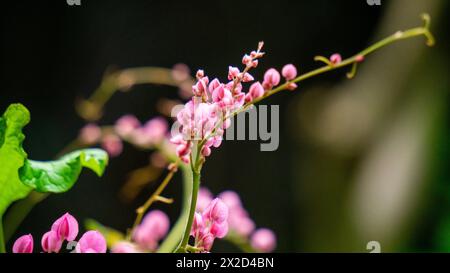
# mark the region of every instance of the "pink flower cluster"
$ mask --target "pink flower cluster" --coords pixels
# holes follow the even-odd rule
[[[249,239],[252,246],[256,250],[262,252],[269,252],[273,251],[276,245],[276,237],[272,230],[264,228],[255,229],[255,222],[250,218],[248,213],[243,206],[239,195],[233,191],[224,191],[217,196],[227,206],[229,211],[227,220],[230,233],[230,236],[236,235],[242,238]],[[212,192],[202,186],[199,191],[196,209],[199,212],[203,212],[208,204],[213,198]]]
[[[55,221],[52,226],[50,231],[46,232],[41,239],[41,245],[44,253],[59,253],[65,240],[66,241],[71,242],[75,240],[78,234],[78,222],[73,216],[68,213],[66,213]],[[105,253],[107,248],[106,246],[106,242],[102,234],[97,231],[88,231],[82,235],[82,236],[76,245],[75,250],[76,253]],[[34,241],[32,235],[28,234],[20,237],[16,240],[13,246],[13,253],[33,253]]]
[[[122,140],[126,140],[134,145],[141,147],[152,147],[161,143],[165,138],[168,132],[168,122],[162,117],[156,117],[148,121],[142,125],[138,119],[134,115],[127,114],[117,120],[112,130],[102,130],[98,125],[91,123],[86,125],[80,130],[79,139],[80,142],[86,145],[93,145],[99,143],[101,144],[102,148],[106,150],[110,156],[115,157],[121,154],[123,147]]]
[[[192,87],[193,96],[177,114],[177,120],[180,130],[174,133],[171,140],[177,147],[176,152],[182,161],[189,164],[192,147],[195,140],[204,140],[204,144],[200,152],[205,157],[210,156],[212,147],[219,147],[223,139],[224,130],[230,126],[231,122],[230,117],[233,112],[240,109],[246,104],[250,104],[255,100],[264,96],[268,91],[276,86],[280,84],[280,74],[276,69],[272,68],[265,73],[263,83],[257,81],[250,85],[248,92],[244,93],[242,84],[254,81],[254,77],[247,72],[251,69],[257,67],[259,60],[264,54],[261,50],[264,43],[260,42],[257,50],[243,56],[242,62],[246,67],[241,71],[238,67],[229,66],[228,71],[228,83],[222,83],[216,78],[210,81],[209,77],[205,75],[204,70],[198,70],[196,74],[197,81]],[[297,72],[296,67],[289,63],[282,70],[282,74],[287,82],[287,89],[293,90],[297,87],[295,83],[289,81],[296,78]]]
[[[214,242],[215,238],[221,238],[225,237],[228,232],[228,208],[221,199],[215,198],[208,204],[202,212],[196,212],[194,216],[193,225],[192,224],[191,234],[195,239],[194,247],[201,249],[201,252],[209,252]]]
[[[131,253],[152,252],[156,250],[158,246],[158,242],[167,235],[170,226],[170,222],[168,216],[163,212],[159,210],[154,210],[146,214],[142,222],[133,232],[132,236],[133,242],[122,241],[115,244],[111,250],[112,253]]]

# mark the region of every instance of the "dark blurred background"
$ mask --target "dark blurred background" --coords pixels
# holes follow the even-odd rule
[[[259,152],[259,142],[228,141],[215,151],[204,166],[202,183],[216,193],[229,189],[238,191],[257,226],[272,228],[278,236],[278,252],[335,251],[366,251],[366,243],[373,240],[381,242],[382,251],[450,251],[449,104],[449,48],[448,31],[449,1],[401,0],[382,1],[382,6],[369,6],[365,0],[341,1],[320,0],[310,1],[95,1],[81,0],[81,6],[69,6],[62,1],[19,1],[2,5],[2,85],[0,93],[1,112],[11,103],[20,102],[30,109],[32,121],[26,128],[25,148],[32,159],[51,159],[77,135],[84,122],[76,113],[74,104],[77,99],[88,97],[99,84],[106,69],[151,66],[171,67],[177,63],[186,63],[193,71],[202,67],[208,75],[225,79],[228,65],[239,65],[243,54],[254,49],[260,40],[265,41],[265,56],[254,74],[259,79],[267,68],[294,63],[302,73],[318,66],[313,60],[314,55],[328,56],[336,52],[350,56],[377,40],[399,30],[422,25],[419,15],[426,11],[432,16],[432,30],[438,40],[435,47],[427,48],[422,37],[396,43],[373,54],[362,64],[355,79],[350,81],[345,78],[345,70],[336,71],[301,83],[297,92],[285,92],[271,98],[265,103],[280,105],[280,146],[276,152]],[[131,204],[121,203],[118,192],[130,171],[147,164],[149,155],[126,145],[122,156],[112,159],[105,175],[100,179],[86,170],[71,191],[52,196],[35,207],[16,233],[44,234],[55,218],[68,210],[79,219],[93,218],[106,225],[122,230],[131,226],[135,216],[134,211],[155,188],[153,183]],[[123,114],[132,113],[143,121],[157,114],[155,102],[162,97],[176,98],[175,87],[141,85],[126,93],[116,93],[106,107],[104,116],[98,124],[111,124]],[[181,180],[179,173],[165,195],[180,199]],[[180,208],[176,204],[171,206],[160,204],[155,206],[168,212],[174,222]],[[224,242],[215,244],[215,251],[234,251],[234,247]]]

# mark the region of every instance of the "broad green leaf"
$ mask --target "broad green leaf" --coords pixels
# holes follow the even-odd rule
[[[75,183],[83,167],[88,168],[95,172],[98,176],[102,175],[108,162],[108,156],[106,152],[100,149],[83,149],[68,154],[55,161],[42,161],[26,160],[23,166],[19,171],[19,177],[24,184],[39,192],[43,192],[60,193],[69,190]]]
[[[30,115],[27,109],[22,104],[11,104],[0,119],[0,217],[2,216],[9,205],[16,200],[26,197],[32,189],[21,182],[19,178],[18,171],[23,165],[27,155],[22,147],[22,143],[25,137],[22,132],[22,128],[30,121]]]

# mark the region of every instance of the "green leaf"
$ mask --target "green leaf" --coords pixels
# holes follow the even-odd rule
[[[2,216],[9,205],[16,200],[26,197],[32,189],[21,182],[19,178],[18,171],[23,165],[27,155],[22,147],[22,143],[25,137],[22,132],[22,128],[30,121],[30,115],[27,109],[22,104],[11,104],[7,109],[0,119],[0,217]]]
[[[19,177],[23,183],[39,192],[43,192],[60,193],[69,190],[75,183],[83,167],[88,168],[95,172],[98,176],[102,175],[108,162],[108,156],[106,152],[100,149],[83,149],[68,154],[55,161],[48,161],[44,162],[31,160],[26,160],[23,166],[19,171]]]

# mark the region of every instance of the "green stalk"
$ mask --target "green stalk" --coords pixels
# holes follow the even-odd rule
[[[0,215],[0,253],[6,253],[5,244],[3,233],[3,226],[2,215]]]
[[[176,251],[174,252],[182,253],[186,252],[186,247],[188,243],[191,229],[195,212],[200,181],[200,176],[201,176],[199,171],[193,170],[193,177],[192,182],[193,180],[192,189],[192,193],[191,197],[189,214],[187,223],[185,227],[184,234],[180,245]]]
[[[183,198],[180,215],[178,219],[165,239],[161,244],[158,250],[158,253],[169,253],[175,250],[182,240],[185,226],[189,216],[190,200],[192,193],[192,183],[193,179],[192,175],[192,171],[189,166],[184,164],[180,164],[180,168],[182,172],[183,176]]]

